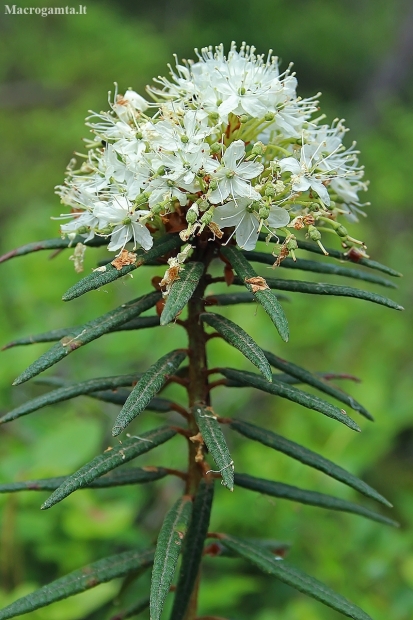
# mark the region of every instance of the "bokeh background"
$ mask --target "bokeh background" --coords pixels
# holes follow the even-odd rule
[[[413,3],[409,0],[215,0],[89,1],[83,16],[0,16],[0,200],[1,244],[3,252],[23,243],[58,235],[58,222],[50,220],[62,210],[52,188],[62,181],[66,163],[88,133],[82,122],[88,110],[107,109],[107,92],[117,80],[121,92],[129,86],[141,92],[154,75],[165,74],[172,55],[193,58],[193,47],[246,40],[263,53],[272,47],[285,68],[293,60],[303,97],[322,91],[322,109],[329,119],[345,117],[351,129],[348,142],[357,139],[370,184],[368,217],[350,230],[367,242],[371,256],[405,273],[392,297],[407,308],[403,314],[362,301],[294,295],[285,304],[293,335],[288,345],[280,343],[264,314],[249,308],[230,312],[256,340],[282,356],[315,370],[350,372],[363,380],[348,389],[376,416],[374,425],[362,419],[360,435],[314,412],[246,390],[216,391],[216,412],[253,420],[322,453],[366,480],[392,501],[399,531],[357,517],[270,499],[241,489],[232,494],[218,488],[211,529],[290,542],[289,560],[361,605],[376,620],[410,620],[413,616],[413,417],[411,308],[412,216],[411,200],[413,124]],[[45,514],[38,510],[45,494],[27,493],[0,497],[0,606],[51,580],[104,555],[153,541],[164,513],[179,490],[179,482],[156,482],[156,494],[146,488],[78,492]],[[66,252],[51,259],[41,252],[1,266],[0,343],[16,337],[84,322],[147,290],[152,269],[65,305],[59,298],[77,278]],[[34,414],[0,429],[0,478],[3,482],[68,474],[108,446],[115,407],[80,398]],[[238,561],[212,558],[205,562],[200,612],[241,620],[338,620],[339,615]],[[142,370],[173,346],[183,345],[180,327],[167,327],[160,333],[149,329],[132,335],[109,335],[75,354],[47,373],[74,380]],[[263,447],[229,435],[230,445],[238,470],[364,502],[354,492],[320,474]],[[98,620],[106,618],[105,603],[119,591],[116,581],[28,615],[28,620]],[[1,353],[0,406],[2,412],[46,390],[34,383],[11,389],[11,381],[48,346],[36,345]],[[183,466],[185,457],[180,440],[175,440],[140,463]],[[210,346],[211,360],[249,368],[238,353],[214,339]],[[153,414],[144,414],[133,430],[144,431],[160,420]],[[94,266],[104,251],[87,250],[86,273]],[[145,596],[149,575],[135,584],[132,595]],[[31,1],[18,6],[57,6],[49,1]]]

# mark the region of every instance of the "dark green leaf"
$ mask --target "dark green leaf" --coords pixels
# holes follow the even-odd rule
[[[94,480],[89,485],[80,488],[103,488],[128,485],[131,484],[138,484],[151,482],[163,478],[169,473],[165,468],[148,466],[143,468],[130,468],[121,470]],[[0,484],[0,493],[9,493],[28,490],[29,491],[53,491],[60,487],[68,478],[68,476],[62,476],[51,478],[34,480],[4,484]]]
[[[96,339],[112,330],[116,327],[134,318],[146,310],[155,305],[162,295],[158,292],[152,292],[125,304],[79,327],[73,329],[70,335],[56,344],[25,370],[12,384],[17,385],[30,379],[58,362],[75,350]]]
[[[283,557],[286,551],[288,551],[291,546],[290,544],[281,541],[249,538],[243,540],[251,544],[263,547],[278,557]],[[205,552],[206,555],[211,555],[214,557],[226,557],[233,558],[239,556],[231,550],[221,541],[214,541],[210,548],[206,547]]]
[[[206,305],[213,305],[224,306],[241,304],[246,303],[256,303],[256,300],[253,294],[249,292],[243,292],[239,293],[229,293],[214,295],[207,296],[205,299]],[[289,299],[286,295],[275,295],[279,301],[289,301]]]
[[[268,381],[272,381],[272,375],[270,366],[262,350],[249,334],[248,334],[240,327],[235,323],[228,319],[220,315],[208,312],[200,314],[200,319],[214,328],[218,333],[222,335],[225,340],[236,348],[257,367]]]
[[[154,242],[153,246],[149,251],[139,250],[136,253],[136,262],[130,265],[123,266],[121,269],[116,269],[110,262],[106,265],[93,272],[79,281],[68,290],[61,298],[65,301],[70,301],[92,290],[95,290],[128,274],[147,262],[162,256],[179,247],[183,243],[178,235],[169,235],[169,234]]]
[[[71,335],[76,328],[71,327],[53,330],[43,333],[26,337],[20,338],[9,343],[1,348],[4,350],[17,346],[27,345],[45,342],[54,342]],[[137,318],[119,326],[114,329],[109,331],[108,333],[143,329],[153,327],[159,325],[159,317],[155,316],[147,316]]]
[[[89,484],[97,478],[123,464],[151,450],[172,438],[176,434],[175,430],[167,426],[163,426],[145,433],[140,437],[130,437],[117,446],[108,448],[104,453],[99,455],[92,460],[66,479],[64,483],[45,501],[41,508],[48,509],[78,489]]]
[[[160,318],[160,324],[165,325],[173,321],[182,310],[192,296],[201,278],[205,268],[203,263],[199,262],[190,262],[185,264],[179,274],[179,278],[173,282]]]
[[[74,384],[70,384],[47,393],[34,399],[29,401],[7,413],[0,418],[0,424],[5,423],[30,413],[46,406],[74,398],[81,395],[94,395],[92,393],[101,390],[115,389],[122,386],[132,386],[139,378],[141,374],[134,374],[132,375],[126,375],[98,378],[85,381]]]
[[[356,298],[365,300],[397,310],[403,310],[404,308],[395,302],[378,294],[351,287],[345,286],[322,283],[316,283],[281,279],[267,278],[267,285],[272,289],[283,290],[308,294],[325,295],[340,296]],[[240,280],[235,279],[233,284],[244,284]]]
[[[222,477],[222,482],[229,490],[233,491],[234,477],[234,466],[220,425],[211,409],[202,405],[195,405],[192,410],[194,416],[204,441],[219,470],[215,473],[220,473]]]
[[[317,580],[283,561],[278,559],[268,550],[243,539],[225,534],[220,536],[222,542],[239,556],[253,563],[262,571],[273,575],[283,582],[343,614],[355,620],[372,620],[372,618],[358,607]]]
[[[257,301],[262,305],[264,309],[270,317],[277,329],[281,337],[284,341],[288,341],[289,334],[288,329],[288,323],[283,310],[276,296],[267,288],[263,288],[259,290],[252,284],[247,281],[258,277],[256,273],[248,261],[238,249],[234,246],[222,246],[221,251],[223,255],[230,263],[238,275],[243,284],[249,291],[253,293]],[[262,285],[265,286],[265,280]]]
[[[203,479],[200,483],[194,501],[191,518],[185,538],[185,542],[183,547],[182,560],[178,582],[174,597],[174,602],[170,620],[182,620],[184,616],[197,579],[203,553],[205,539],[208,531],[213,498],[214,486],[213,480],[209,481]]]
[[[17,600],[0,611],[0,620],[6,620],[35,610],[89,589],[101,584],[123,576],[142,567],[149,566],[153,561],[153,550],[142,552],[130,551],[107,557],[75,571],[43,587],[28,595]]]
[[[117,436],[127,427],[129,423],[145,409],[150,401],[161,389],[171,375],[173,375],[187,355],[185,351],[179,350],[175,350],[163,356],[144,373],[139,381],[132,391],[116,420],[112,432],[113,436]]]
[[[310,385],[327,394],[334,397],[341,402],[349,406],[354,410],[358,412],[365,417],[370,420],[374,419],[370,413],[359,403],[353,398],[344,392],[322,380],[305,369],[274,355],[270,352],[264,351],[265,356],[271,365],[284,372],[295,377],[304,383]]]
[[[378,522],[398,527],[398,523],[393,520],[362,506],[353,503],[333,496],[296,487],[286,484],[253,477],[246,474],[235,474],[235,484],[244,488],[268,495],[323,508],[357,514]]]
[[[329,460],[316,453],[269,430],[261,428],[244,421],[233,419],[229,424],[230,427],[243,435],[260,443],[283,453],[338,480],[351,487],[357,490],[365,495],[391,507],[391,504],[381,495],[366,483]]]
[[[357,256],[353,254],[349,254],[329,248],[326,248],[329,256],[344,261],[360,264],[375,270],[378,270],[394,277],[401,277],[402,274],[388,267],[370,259]],[[315,243],[297,240],[298,248],[301,249],[324,256],[324,254],[320,247]],[[267,235],[263,234],[260,234],[260,241],[266,241]],[[281,244],[285,240],[285,236],[277,235]]]
[[[325,262],[300,259],[284,258],[278,267],[335,275],[356,279],[369,282],[383,286],[393,288],[398,288],[395,284],[388,280],[361,270],[353,269],[339,265]],[[242,253],[251,261],[273,266],[275,261],[274,255],[269,253],[251,251]]]
[[[182,545],[186,532],[192,509],[192,501],[190,496],[183,496],[174,505],[166,515],[158,538],[155,554],[152,575],[150,597],[150,614],[151,620],[159,620],[163,609],[164,603],[174,576],[175,571]]]
[[[132,605],[127,609],[123,611],[118,613],[110,618],[110,620],[126,620],[139,614],[148,608],[150,604],[150,598],[145,599],[141,600],[136,603]]]
[[[229,379],[234,380],[240,385],[254,387],[274,395],[277,395],[297,403],[305,407],[319,412],[329,417],[339,421],[354,430],[360,431],[358,425],[344,412],[333,405],[317,397],[277,380],[275,374],[271,383],[262,378],[258,374],[227,368],[222,368],[218,371]]]
[[[63,238],[58,238],[29,243],[6,253],[0,257],[0,263],[4,262],[17,256],[20,256],[43,250],[54,250],[65,249],[69,247],[75,248],[78,242],[83,244],[83,245],[96,247],[108,244],[107,239],[96,237],[88,241],[84,238],[80,236],[77,236],[73,239]]]

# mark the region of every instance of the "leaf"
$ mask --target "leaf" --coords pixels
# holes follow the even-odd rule
[[[358,412],[369,420],[374,420],[373,416],[359,403],[355,399],[339,389],[322,380],[305,369],[274,355],[270,352],[264,351],[265,356],[271,365],[280,370],[298,379],[302,382],[312,386],[321,391],[333,397],[349,406],[354,410]]]
[[[153,550],[143,551],[129,551],[104,558],[60,578],[28,595],[17,600],[0,611],[0,620],[4,620],[39,609],[57,601],[61,600],[125,575],[135,570],[151,565],[153,560]]]
[[[190,496],[183,496],[174,505],[166,515],[158,538],[155,554],[152,575],[150,597],[150,616],[151,620],[159,620],[161,615],[165,600],[172,582],[181,549],[182,543],[185,536],[192,509],[192,501]]]
[[[126,620],[139,614],[143,611],[148,608],[150,603],[150,598],[145,599],[141,600],[136,603],[131,605],[130,607],[123,611],[118,613],[110,618],[110,620]]]
[[[120,269],[116,269],[110,262],[105,266],[105,271],[102,266],[99,271],[96,270],[73,285],[62,297],[63,301],[70,301],[90,291],[98,289],[130,273],[142,265],[156,258],[160,257],[181,246],[183,243],[178,235],[172,235],[168,234],[154,242],[153,246],[149,251],[139,250],[136,253],[137,258],[135,263],[125,266]]]
[[[155,305],[162,295],[159,292],[155,291],[124,304],[105,314],[79,327],[73,329],[70,335],[56,344],[25,370],[13,383],[13,385],[18,385],[32,378],[58,362],[75,350],[96,339],[140,314]]]
[[[284,556],[285,552],[289,550],[291,546],[289,543],[270,539],[268,540],[263,539],[247,538],[245,541],[251,544],[263,547],[269,551],[279,559]],[[215,557],[225,557],[232,558],[239,556],[235,553],[221,541],[214,541],[210,546],[205,548],[205,554]]]
[[[176,434],[175,430],[168,426],[163,426],[156,429],[144,433],[139,437],[132,436],[124,441],[119,445],[114,447],[109,447],[104,453],[99,455],[82,467],[76,472],[68,477],[44,503],[40,509],[48,509],[78,489],[89,484],[97,478],[123,464],[151,450],[172,438]]]
[[[181,567],[172,610],[169,620],[182,620],[184,616],[196,582],[202,558],[204,546],[204,542],[208,531],[214,491],[214,484],[213,480],[202,479],[194,499],[192,513],[183,548]]]
[[[364,482],[344,469],[329,460],[314,452],[271,431],[237,419],[232,419],[229,423],[230,428],[251,439],[285,454],[299,461],[304,464],[314,468],[372,498],[390,507],[393,506],[385,498],[374,489]]]
[[[162,357],[146,371],[132,391],[120,413],[116,419],[115,424],[112,430],[112,435],[117,436],[127,427],[130,422],[144,410],[154,395],[158,393],[171,375],[173,375],[187,355],[186,351],[180,350],[173,350]]]
[[[168,473],[167,469],[160,467],[153,467],[150,466],[142,468],[129,468],[118,471],[112,474],[103,476],[94,480],[89,485],[80,488],[103,488],[136,484],[148,483],[165,477]],[[60,487],[68,478],[68,476],[61,476],[52,478],[25,481],[12,483],[0,484],[0,493],[10,493],[22,491],[53,491]]]
[[[284,341],[288,341],[289,334],[288,331],[288,323],[283,310],[277,298],[269,289],[259,290],[255,290],[251,283],[247,281],[258,276],[248,261],[238,249],[234,246],[221,246],[221,251],[224,257],[227,258],[243,283],[249,291],[253,293],[257,301],[262,305],[264,309],[270,317],[277,329],[281,337]]]
[[[5,350],[17,346],[28,345],[45,342],[54,342],[71,335],[76,328],[71,327],[69,328],[62,328],[39,334],[20,338],[13,341],[3,346],[1,350]],[[123,331],[135,330],[153,327],[159,325],[159,317],[155,316],[146,316],[137,318],[119,326],[114,329],[109,331],[108,333]]]
[[[0,263],[5,262],[12,258],[25,255],[42,250],[54,250],[65,249],[70,247],[74,247],[79,243],[88,246],[98,247],[103,245],[107,245],[107,239],[96,237],[88,241],[79,235],[73,239],[63,238],[58,238],[29,243],[8,252],[0,257]]]
[[[282,279],[268,278],[266,281],[270,289],[283,290],[293,292],[297,292],[309,294],[351,297],[365,300],[397,310],[403,310],[404,308],[395,302],[378,294],[351,287],[339,285],[335,285],[324,283],[317,283]],[[236,285],[243,285],[244,283],[241,278],[235,278],[233,284]]]
[[[234,322],[220,315],[208,312],[200,314],[200,320],[215,328],[218,333],[222,335],[225,340],[236,348],[257,367],[268,381],[272,381],[272,375],[270,366],[262,350],[249,334],[248,334]]]
[[[353,503],[336,497],[325,494],[296,487],[286,484],[253,477],[246,474],[235,474],[235,484],[244,488],[264,494],[318,507],[357,514],[378,522],[398,527],[398,523],[393,520],[362,506]]]
[[[319,412],[331,418],[341,422],[353,430],[360,431],[358,425],[344,412],[333,405],[317,397],[277,380],[275,374],[271,383],[262,378],[258,374],[227,368],[220,368],[218,371],[226,377],[239,383],[239,385],[247,386],[256,388],[274,395],[277,395],[297,403],[305,407]]]
[[[160,319],[160,324],[165,325],[173,321],[182,310],[192,296],[203,274],[205,267],[203,263],[199,262],[188,262],[179,273],[179,279],[175,280],[172,285],[166,300]]]
[[[225,545],[232,550],[239,556],[251,562],[264,572],[274,575],[283,582],[343,614],[355,620],[372,620],[372,618],[358,607],[342,596],[336,593],[327,586],[296,568],[283,561],[278,559],[266,549],[243,539],[225,534],[221,534],[220,538]]]
[[[209,451],[217,466],[222,478],[222,484],[227,487],[230,491],[233,491],[234,477],[234,470],[233,461],[230,454],[220,425],[211,409],[202,405],[197,405],[193,407],[192,411],[203,439]]]
[[[123,386],[130,386],[138,380],[141,374],[132,374],[130,375],[124,375],[98,378],[85,381],[74,384],[70,384],[49,392],[29,401],[5,414],[0,419],[0,424],[11,421],[47,406],[83,395],[88,395],[99,390],[114,389]]]
[[[362,257],[350,252],[346,253],[329,248],[326,248],[329,256],[344,261],[360,264],[375,270],[378,270],[394,277],[400,277],[403,275],[389,267],[388,267],[370,259]],[[319,246],[315,243],[297,240],[298,248],[314,253],[319,254],[324,256],[324,253]],[[260,234],[259,241],[266,241],[267,235],[263,234]],[[277,235],[280,243],[285,242],[285,236]]]
[[[278,267],[307,271],[341,276],[369,282],[391,288],[398,288],[395,284],[388,280],[361,270],[353,269],[339,265],[325,262],[300,259],[284,258]],[[243,255],[251,261],[274,266],[275,258],[274,254],[253,251],[247,252],[243,251]]]
[[[240,304],[247,303],[255,303],[256,300],[253,294],[249,292],[243,292],[239,293],[228,293],[216,295],[210,295],[205,298],[206,305],[213,305],[224,306]],[[289,301],[289,297],[282,295],[276,295],[278,300]]]

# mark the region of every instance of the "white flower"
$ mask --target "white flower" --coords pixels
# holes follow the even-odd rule
[[[306,191],[310,188],[317,193],[326,206],[330,206],[330,197],[326,188],[322,181],[329,179],[331,177],[315,173],[314,170],[314,166],[311,166],[311,159],[307,161],[304,149],[301,149],[301,157],[299,162],[293,157],[288,157],[280,160],[279,165],[282,173],[287,171],[291,172],[291,181],[292,189],[296,192],[301,192]]]
[[[110,225],[115,225],[111,234],[111,240],[108,246],[108,250],[114,250],[123,249],[128,241],[133,238],[134,242],[134,248],[139,244],[146,250],[150,249],[153,244],[153,239],[148,229],[139,222],[140,218],[150,213],[148,210],[142,210],[134,211],[133,206],[126,197],[118,195],[113,197],[110,203],[105,205],[101,204],[95,208],[94,215],[104,220]]]
[[[213,204],[223,203],[230,195],[232,198],[244,197],[254,200],[259,200],[260,196],[248,181],[259,176],[265,167],[261,164],[252,162],[241,162],[245,155],[245,145],[243,141],[237,140],[228,147],[223,156],[221,163],[214,159],[210,158],[205,162],[204,167],[205,171],[211,174],[212,179],[217,183],[217,187],[209,192],[209,201]]]
[[[258,239],[260,228],[260,218],[252,203],[249,199],[242,198],[236,201],[230,201],[223,205],[216,208],[214,213],[213,222],[221,228],[235,227],[235,237],[238,245],[245,250],[249,251],[254,249]],[[270,209],[270,213],[264,223],[272,228],[278,228],[286,226],[290,221],[290,217],[287,210],[273,205]]]

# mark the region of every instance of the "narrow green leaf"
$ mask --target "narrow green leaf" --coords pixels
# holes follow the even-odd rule
[[[167,469],[160,467],[148,467],[141,468],[130,468],[121,470],[94,480],[89,485],[80,488],[103,488],[136,484],[148,483],[163,478],[169,473]],[[4,484],[0,484],[0,493],[10,493],[22,491],[54,491],[67,481],[68,476],[61,476],[52,478],[33,480]]]
[[[332,263],[299,259],[286,258],[281,261],[279,267],[298,270],[335,275],[356,279],[369,282],[391,288],[397,288],[397,285],[388,280],[361,270],[353,269]],[[242,253],[251,261],[273,266],[275,261],[274,254],[253,251],[247,252]]]
[[[178,235],[172,235],[168,234],[160,239],[155,241],[153,247],[148,251],[140,250],[136,251],[136,262],[130,265],[124,266],[119,270],[110,263],[94,271],[79,281],[68,290],[61,298],[65,301],[70,301],[90,291],[98,289],[130,273],[147,262],[162,256],[181,246],[183,243]]]
[[[126,390],[118,389],[120,390],[112,391],[94,392],[87,395],[89,397],[99,400],[117,405],[123,406],[131,394],[131,390]],[[155,397],[150,400],[145,409],[145,410],[160,413],[167,413],[173,410],[174,408],[172,401],[159,397]]]
[[[351,287],[324,283],[316,283],[283,279],[267,278],[266,281],[270,289],[280,290],[310,294],[340,296],[356,298],[365,300],[397,310],[403,310],[404,308],[395,302],[378,294]],[[235,278],[233,284],[238,285],[244,285],[242,278]]]
[[[398,527],[398,523],[393,520],[362,506],[353,503],[333,496],[296,487],[286,484],[253,477],[246,474],[235,474],[235,484],[247,489],[268,495],[323,508],[357,514],[378,522]]]
[[[210,295],[205,298],[206,305],[213,305],[224,306],[241,304],[246,303],[256,303],[256,300],[253,294],[249,292],[243,292],[239,293],[228,293],[216,295]],[[289,301],[289,299],[286,295],[275,295],[279,301]]]
[[[103,245],[107,245],[107,239],[95,237],[87,242],[82,236],[77,236],[73,239],[63,238],[58,238],[29,243],[8,252],[0,257],[0,263],[5,262],[15,257],[24,255],[43,250],[56,250],[70,248],[74,248],[79,243],[88,246],[98,247]]]
[[[291,545],[290,543],[269,539],[269,540],[264,539],[246,538],[245,541],[251,544],[263,547],[269,551],[279,559],[283,557],[286,552],[290,549]],[[205,553],[213,556],[214,557],[224,557],[233,558],[239,556],[235,553],[221,541],[214,541],[210,554],[208,548],[205,549]]]
[[[73,474],[68,477],[44,503],[41,508],[48,509],[78,489],[89,484],[97,478],[123,464],[151,450],[172,438],[176,434],[175,430],[168,426],[163,426],[145,433],[138,437],[133,436],[127,439],[117,446],[107,449],[104,453],[97,456]]]
[[[1,350],[5,350],[17,346],[28,345],[45,342],[54,342],[71,335],[76,328],[71,327],[69,328],[65,328],[53,330],[46,332],[17,339],[3,346]],[[145,316],[127,322],[109,331],[108,333],[136,330],[159,326],[159,317],[155,316]]]
[[[141,374],[133,374],[129,375],[123,375],[97,378],[73,384],[69,384],[49,392],[29,401],[0,417],[0,424],[11,421],[47,406],[83,395],[88,395],[99,390],[106,390],[115,389],[122,386],[132,386],[139,378]],[[63,384],[67,383],[63,381]]]
[[[341,390],[329,384],[305,369],[295,364],[286,361],[281,358],[276,356],[270,352],[264,351],[265,356],[272,366],[298,379],[303,383],[310,385],[323,392],[335,398],[341,402],[349,406],[354,410],[358,412],[369,420],[374,420],[373,416],[359,403],[352,397]]]
[[[272,381],[272,375],[270,366],[263,351],[253,339],[242,328],[232,321],[220,315],[208,312],[200,314],[200,320],[211,326],[230,344],[236,348],[257,367],[268,381]]]
[[[281,306],[277,298],[268,287],[258,291],[257,288],[247,281],[258,276],[248,261],[238,249],[234,246],[221,246],[221,251],[224,257],[227,258],[238,275],[243,284],[249,291],[253,293],[257,301],[259,302],[270,317],[277,329],[281,337],[284,341],[288,341],[289,336],[287,319]]]
[[[155,291],[122,305],[107,313],[79,327],[73,329],[71,335],[57,343],[24,371],[12,384],[17,385],[26,381],[37,375],[58,362],[75,350],[87,344],[112,330],[116,327],[125,323],[155,305],[162,295],[159,292]]]
[[[222,368],[218,371],[229,379],[237,381],[240,385],[252,387],[256,388],[274,395],[277,395],[297,403],[305,407],[319,412],[331,418],[341,422],[353,430],[360,431],[358,425],[342,410],[324,400],[277,380],[275,374],[271,383],[262,378],[258,374],[227,368]]]
[[[146,371],[132,391],[116,420],[112,432],[113,436],[119,435],[128,425],[137,416],[145,409],[150,401],[160,390],[166,382],[171,374],[173,375],[187,355],[186,351],[178,350],[173,350],[162,357]]]
[[[330,257],[336,258],[340,260],[363,265],[372,269],[380,271],[394,277],[400,277],[403,275],[391,268],[369,259],[368,258],[358,257],[354,255],[345,253],[331,248],[326,248],[327,251]],[[324,256],[324,254],[320,247],[315,243],[297,240],[298,248]],[[263,234],[260,234],[259,241],[266,241],[267,235]],[[281,244],[285,240],[285,236],[277,235]]]
[[[218,468],[216,473],[220,473],[222,478],[222,483],[231,491],[233,491],[234,477],[234,470],[233,461],[230,454],[220,425],[211,409],[202,405],[195,405],[192,410],[194,416],[204,441],[208,449]]]
[[[0,620],[7,620],[16,616],[30,612],[97,586],[101,584],[123,576],[131,572],[149,565],[153,563],[153,550],[143,552],[135,551],[129,551],[107,557],[75,571],[39,589],[32,593],[17,600],[0,611]]]
[[[225,534],[220,536],[222,542],[239,556],[254,564],[262,571],[273,575],[283,582],[311,597],[332,608],[346,616],[358,620],[372,620],[372,618],[357,606],[352,603],[342,596],[333,591],[329,587],[282,560],[277,559],[270,551],[257,545],[243,539]]]
[[[180,552],[181,552],[182,542],[185,536],[192,509],[192,501],[190,496],[183,496],[174,505],[166,515],[158,538],[155,554],[152,575],[150,597],[150,616],[151,620],[159,620],[162,612],[166,597],[173,579]]]
[[[118,613],[110,618],[110,620],[126,620],[139,614],[144,611],[149,607],[150,603],[150,598],[145,599],[141,600],[136,603],[131,605],[130,607],[125,610]]]
[[[316,453],[269,430],[256,426],[244,421],[232,419],[229,425],[232,429],[247,437],[287,455],[299,461],[304,464],[314,468],[343,483],[355,489],[365,495],[382,503],[387,506],[391,507],[391,504],[380,494],[374,489],[364,482],[344,469],[327,459]]]
[[[160,324],[165,325],[173,321],[182,310],[192,296],[201,278],[205,268],[204,264],[200,262],[190,262],[185,264],[179,275],[179,279],[175,280],[172,285],[160,318]]]
[[[171,613],[170,620],[182,620],[184,616],[196,582],[202,558],[204,546],[204,542],[208,531],[214,491],[214,482],[203,479],[200,483],[194,501],[191,518],[184,542],[180,572],[176,590],[175,592],[173,608]]]

